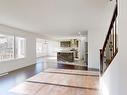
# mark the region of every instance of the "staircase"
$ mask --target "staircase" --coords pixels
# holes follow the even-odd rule
[[[118,48],[117,43],[118,40],[117,37],[118,39],[117,34],[117,23],[118,9],[118,5],[116,4],[112,19],[111,21],[107,35],[105,39],[105,41],[102,49],[100,49],[100,70],[101,74],[103,74],[109,66],[118,52]]]

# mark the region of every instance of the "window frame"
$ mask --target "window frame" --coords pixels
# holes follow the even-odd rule
[[[11,35],[6,34],[2,33],[0,33],[2,35],[8,36],[12,36],[13,38],[13,44],[14,42],[13,47],[14,47],[13,50],[14,51],[13,54],[14,54],[13,58],[5,59],[1,60],[0,58],[0,62],[13,61],[13,60],[22,59],[26,58],[26,38],[21,36]],[[17,55],[16,52],[16,39],[17,37],[22,38],[25,40],[24,45],[25,43],[24,48],[24,52],[25,52],[23,57],[19,57],[19,58],[15,56]]]

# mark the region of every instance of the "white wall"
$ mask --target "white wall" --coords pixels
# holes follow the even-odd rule
[[[119,0],[119,8],[118,25],[118,44],[119,42],[118,49],[118,53],[117,55],[110,66],[109,67],[104,75],[103,74],[102,80],[102,84],[104,84],[103,87],[107,88],[108,94],[107,94],[104,92],[105,94],[102,95],[106,95],[127,95],[127,43],[126,45],[127,37],[127,13],[126,9],[127,9],[126,3],[127,5],[127,0]]]
[[[57,41],[53,41],[49,40],[48,43],[48,56],[57,56],[57,52],[59,49],[59,42]]]
[[[127,7],[126,3],[127,5],[127,0],[119,0],[119,15],[118,24],[118,28],[119,36],[118,34],[119,40],[119,57],[117,62],[115,63],[119,65],[119,67],[120,71],[118,75],[119,79],[119,95],[127,95],[127,41],[126,43],[127,39],[127,13],[126,9],[127,11]]]
[[[113,0],[111,3],[110,0],[107,0],[106,4],[105,2],[105,7],[101,15],[104,15],[103,18],[100,18],[97,23],[97,24],[101,22],[103,19],[105,22],[102,26],[95,28],[88,29],[88,67],[91,68],[99,69],[100,61],[100,54],[99,49],[102,49],[104,42],[104,41],[106,37],[106,35],[108,31],[111,20],[113,14],[114,8],[114,4],[115,0]]]
[[[104,74],[101,78],[101,83],[100,87],[102,88],[102,92],[103,94],[101,95],[126,95],[124,94],[119,94],[119,82],[120,84],[119,77],[119,73],[120,75],[119,70],[119,62],[118,64],[119,60],[118,59],[119,55],[117,53],[117,55],[113,61]]]
[[[26,47],[26,56],[25,58],[13,60],[0,62],[0,74],[14,70],[20,68],[34,64],[35,64],[36,54],[36,38],[47,38],[40,35],[28,32],[26,32],[22,30],[17,29],[3,25],[0,25],[0,34],[14,35],[17,36],[26,38],[26,44],[27,42]]]
[[[104,42],[104,38],[105,38],[104,32],[100,31],[102,30],[97,31],[93,30],[90,30],[88,34],[88,67],[91,68],[99,69],[100,63],[100,51],[99,50],[102,46]]]

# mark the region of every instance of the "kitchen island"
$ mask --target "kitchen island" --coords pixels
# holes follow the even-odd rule
[[[70,62],[74,62],[74,52],[72,51],[59,51],[61,52],[57,52],[57,61]]]

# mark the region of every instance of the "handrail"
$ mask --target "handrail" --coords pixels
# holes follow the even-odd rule
[[[110,24],[108,32],[106,36],[106,38],[104,42],[103,48],[101,49],[100,50],[100,70],[101,74],[103,74],[110,64],[116,55],[118,51],[117,42],[117,32],[116,34],[117,30],[117,23],[118,9],[117,4],[116,4],[112,19]]]
[[[107,35],[104,43],[102,51],[103,50],[104,50],[106,46],[106,44],[110,34],[111,34],[111,30],[113,26],[114,22],[115,21],[118,14],[118,10],[116,5],[116,8],[115,8],[113,16],[111,22]]]

